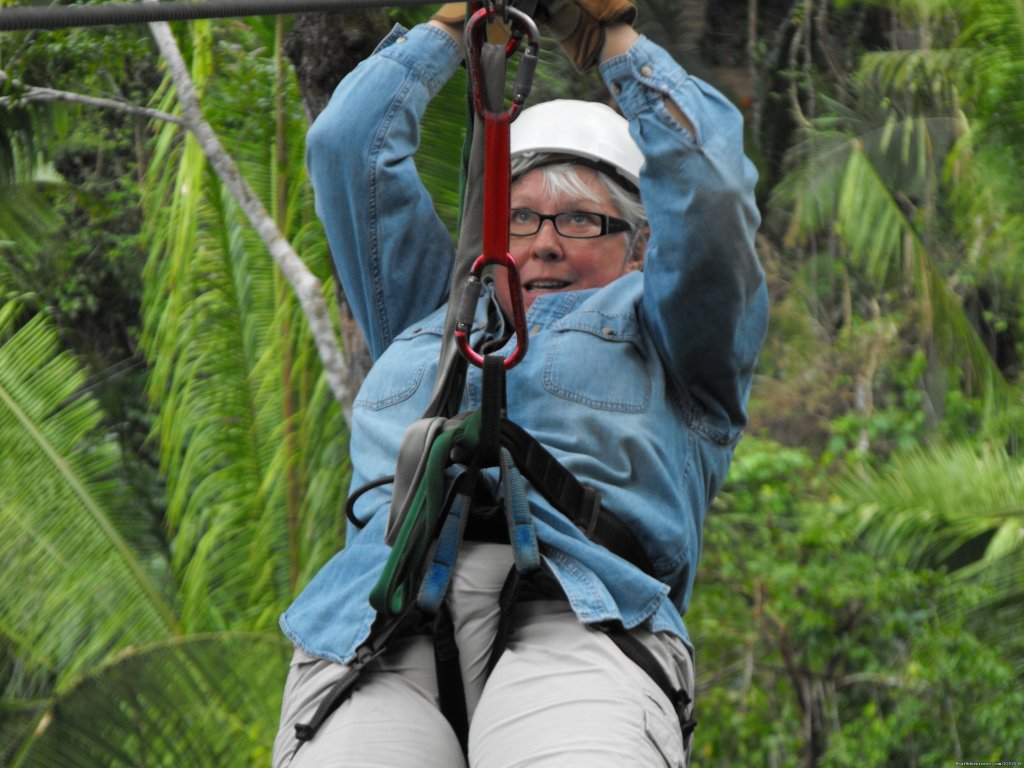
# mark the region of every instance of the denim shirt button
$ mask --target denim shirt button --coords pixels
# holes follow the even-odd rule
[[[615,331],[609,327],[605,327],[601,329],[601,333],[606,336],[610,337],[615,335]]]
[[[402,35],[404,36],[401,36],[396,39],[396,43],[397,43],[401,44],[406,42],[407,40],[406,36]]]
[[[618,82],[614,82],[612,85],[612,89],[613,93],[617,95],[622,93],[622,85]]]
[[[651,77],[654,71],[652,66],[648,64],[643,66],[640,71],[641,75],[645,77]]]

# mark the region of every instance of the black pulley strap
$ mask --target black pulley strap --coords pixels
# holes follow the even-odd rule
[[[437,0],[208,0],[204,2],[106,3],[91,5],[9,6],[0,8],[0,31],[138,24],[150,22],[308,13],[333,13],[380,8],[435,5]]]

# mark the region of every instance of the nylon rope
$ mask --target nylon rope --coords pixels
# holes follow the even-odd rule
[[[8,6],[0,8],[0,31],[34,30],[113,25],[139,24],[152,22],[308,13],[334,13],[390,7],[404,7],[436,5],[438,0],[206,0],[206,2],[106,3],[92,5],[46,6]]]

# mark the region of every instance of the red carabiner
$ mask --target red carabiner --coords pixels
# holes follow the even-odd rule
[[[525,36],[527,44],[520,59],[511,95],[511,105],[508,110],[510,120],[515,119],[529,95],[539,59],[540,35],[537,25],[528,15],[506,4],[502,7],[503,19],[511,24],[511,33],[505,48],[506,61],[517,51]],[[484,80],[480,64],[480,58],[486,26],[496,12],[491,2],[472,14],[466,24],[467,62],[474,93],[474,106],[478,114],[485,114],[494,110],[488,109],[484,97]]]
[[[479,9],[467,23],[468,59],[477,113],[483,117],[485,132],[485,162],[483,208],[483,252],[473,264],[464,296],[464,305],[459,307],[455,327],[456,345],[465,358],[474,365],[483,366],[483,357],[470,347],[469,338],[483,270],[490,265],[504,266],[512,304],[513,325],[517,339],[515,350],[503,363],[506,370],[517,364],[526,353],[528,341],[525,310],[517,265],[509,252],[510,170],[510,125],[528,96],[537,60],[539,33],[530,16],[505,5],[504,13],[526,34],[528,41],[520,63],[510,109],[497,111],[488,107],[482,91],[484,86],[480,57],[484,27],[481,23],[491,15],[493,7]],[[519,47],[522,37],[512,37],[505,49],[506,60]]]
[[[507,370],[519,363],[527,351],[528,341],[525,318],[526,314],[517,267],[510,254],[506,253],[502,261],[489,260],[481,254],[472,266],[466,293],[472,300],[467,302],[456,321],[454,332],[458,349],[468,361],[479,367],[484,365],[484,357],[470,347],[469,339],[475,308],[475,299],[479,297],[481,286],[480,279],[484,267],[491,264],[500,264],[506,268],[508,288],[512,304],[513,323],[517,340],[516,348],[503,362],[503,367]]]

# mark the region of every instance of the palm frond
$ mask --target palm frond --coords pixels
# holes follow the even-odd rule
[[[1024,676],[1024,644],[1019,631],[1024,613],[1024,463],[1008,455],[999,445],[979,450],[962,443],[916,450],[896,458],[886,470],[862,470],[839,483],[838,492],[855,509],[862,542],[871,554],[918,568],[947,568],[958,582],[974,587],[975,595],[969,604],[954,601],[940,607],[944,614],[966,615],[968,626],[1012,663],[1019,674]]]
[[[787,158],[795,169],[780,187],[774,201],[790,211],[788,241],[792,244],[833,227],[843,247],[841,253],[867,278],[875,292],[898,286],[905,293],[912,289],[923,338],[932,339],[947,364],[966,367],[965,387],[975,393],[994,396],[1003,403],[1009,395],[1000,371],[969,320],[953,286],[950,262],[955,263],[963,246],[947,237],[948,229],[938,222],[946,205],[959,198],[965,207],[994,195],[966,147],[970,127],[960,109],[953,71],[972,54],[955,49],[877,53],[864,57],[853,85],[853,106],[822,100],[828,110]],[[964,217],[960,226],[976,251],[999,231],[1015,233],[1023,226],[1014,216]],[[1007,248],[1016,247],[1006,237]]]
[[[133,643],[150,642],[177,632],[177,620],[168,601],[169,583],[159,549],[139,549],[147,535],[138,529],[142,521],[116,481],[117,443],[105,437],[98,406],[89,396],[79,394],[87,378],[73,359],[59,350],[56,333],[43,316],[35,316],[15,332],[13,304],[0,313],[0,463],[4,480],[0,487],[0,577],[8,587],[0,597],[0,632],[29,665],[50,671],[61,686],[114,651]]]
[[[1024,464],[1010,457],[1001,448],[993,447],[979,451],[968,445],[955,444],[946,446],[919,449],[895,457],[890,467],[880,470],[864,469],[842,481],[839,487],[841,495],[860,510],[861,530],[868,545],[878,554],[902,560],[912,566],[939,567],[963,547],[974,542],[985,541],[978,556],[981,561],[994,561],[1020,549],[1024,544],[1020,534],[1024,527]]]
[[[1001,652],[1015,667],[1018,677],[1024,677],[1024,638],[1018,630],[1024,620],[1024,559],[1020,555],[1021,524],[1019,520],[1014,524],[1008,520],[1000,530],[1011,532],[1007,539],[1015,536],[1017,541],[1005,547],[1005,552],[987,558],[962,569],[962,578],[968,583],[977,587],[981,594],[977,601],[971,608],[972,628],[978,636]],[[992,550],[997,551],[1004,548],[995,542],[994,538]]]
[[[881,99],[874,102],[880,106],[894,107],[902,114],[947,114],[951,105],[955,106],[958,98],[957,85],[959,73],[972,64],[972,52],[961,48],[923,48],[919,49],[867,53],[860,60],[855,79],[858,92],[876,94]]]
[[[32,291],[31,270],[32,256],[39,248],[39,243],[57,229],[57,218],[51,205],[43,193],[48,186],[63,183],[52,164],[44,159],[53,148],[52,130],[37,109],[15,109],[0,108],[0,198],[5,202],[0,208],[0,281],[12,292]]]
[[[175,552],[174,567],[182,582],[181,611],[184,626],[194,630],[271,627],[310,567],[309,554],[319,566],[339,544],[336,521],[345,479],[338,456],[347,436],[339,410],[319,384],[323,374],[299,305],[257,237],[240,216],[237,205],[190,144],[166,136],[151,167],[156,182],[146,207],[157,248],[150,263],[151,289],[145,300],[146,350],[153,363],[151,393],[158,411],[156,429],[169,490],[168,517]],[[279,177],[273,169],[274,122],[214,88],[203,108],[212,120],[243,130],[244,139],[232,144],[245,177],[264,200],[277,199]],[[314,215],[307,181],[302,173],[284,179],[286,196],[278,207],[279,218],[307,241],[304,256],[319,275],[331,275],[322,236],[311,248]],[[300,169],[305,125],[288,116],[284,141]],[[247,57],[231,65],[258,78],[273,78],[275,73]],[[317,478],[316,507],[307,503],[313,478]],[[193,54],[201,59],[205,40],[193,39]],[[312,407],[319,422],[309,421]],[[208,598],[216,587],[216,603]]]
[[[1021,249],[1024,238],[1024,176],[1019,172],[1024,165],[1024,97],[1019,86],[1024,73],[1024,10],[1016,0],[995,0],[991,2],[963,2],[968,25],[957,44],[973,51],[970,66],[956,72],[965,103],[975,115],[966,125],[947,171],[960,230],[971,262],[989,271],[1011,292],[1024,283],[1024,261]]]
[[[153,766],[238,767],[268,764],[279,713],[277,706],[287,665],[287,645],[277,636],[218,633],[129,648],[51,702],[38,713],[34,730],[10,765],[15,766]]]
[[[23,170],[26,163],[35,164],[39,158],[52,157],[67,129],[69,111],[64,105],[17,102],[17,97],[23,86],[16,82],[0,77],[0,85],[4,97],[12,100],[0,105],[0,185],[11,182],[19,176],[19,170]]]
[[[963,311],[962,303],[937,265],[914,214],[915,209],[898,186],[891,185],[869,146],[885,151],[893,145],[895,131],[915,134],[914,143],[923,147],[930,146],[928,121],[909,121],[899,127],[892,124],[868,137],[845,137],[832,133],[805,144],[801,151],[812,153],[807,163],[780,189],[779,201],[786,200],[793,211],[791,237],[818,230],[831,221],[853,265],[857,265],[879,291],[896,281],[914,289],[925,336],[935,338],[948,363],[967,362],[966,371],[976,390],[1007,398],[1005,381]],[[918,158],[919,168],[934,168],[935,160]],[[899,139],[901,153],[906,152],[907,140]]]
[[[1006,144],[1019,146],[1024,129],[1024,95],[1021,91],[1020,80],[1024,72],[1024,10],[1018,0],[963,0],[964,14],[967,23],[958,45],[973,52],[975,59],[970,70],[960,70],[969,96],[977,100],[979,112],[990,121],[996,131],[1015,138]]]
[[[270,438],[281,411],[273,406],[280,398],[280,386],[261,376],[258,369],[273,312],[273,264],[266,256],[247,251],[243,229],[231,201],[215,198],[223,192],[213,178],[207,174],[206,203],[197,213],[203,229],[197,233],[188,269],[195,277],[180,289],[186,292],[183,317],[172,346],[150,351],[175,358],[157,424],[161,434],[162,453],[169,469],[168,523],[174,535],[176,571],[183,575],[183,619],[189,627],[215,627],[241,620],[250,604],[252,569],[267,563],[266,553],[250,551],[258,543],[251,526],[272,508],[272,492],[263,485],[272,445]],[[219,584],[217,606],[204,599],[213,583]]]

